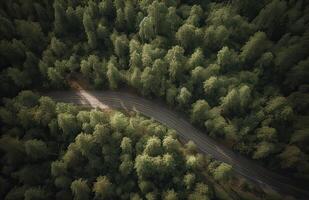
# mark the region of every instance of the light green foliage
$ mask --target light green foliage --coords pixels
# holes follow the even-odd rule
[[[270,42],[267,38],[266,34],[263,32],[257,32],[252,36],[251,36],[246,44],[242,47],[242,51],[241,52],[240,57],[243,62],[248,62],[246,63],[253,62],[260,57],[262,53],[270,47]]]
[[[136,5],[134,5],[134,1],[130,0],[125,2],[125,6],[124,11],[125,19],[127,23],[128,30],[132,30],[131,31],[135,30],[136,16],[136,11],[135,9]]]
[[[163,199],[166,200],[177,200],[178,198],[178,197],[177,193],[173,190],[169,190],[165,192],[164,197]]]
[[[201,31],[192,25],[188,24],[185,24],[179,28],[175,35],[177,40],[178,40],[182,47],[186,48],[184,49],[188,49],[190,50],[195,48],[197,41],[199,41],[202,34]]]
[[[210,78],[205,81],[203,86],[205,94],[208,100],[209,99],[215,101],[217,98],[222,96],[226,94],[225,83],[223,78],[214,76],[211,76]]]
[[[231,174],[232,166],[229,165],[225,163],[222,163],[214,170],[213,174],[215,179],[219,181],[224,181],[228,180]]]
[[[197,183],[193,193],[189,195],[188,199],[190,200],[199,199],[203,199],[208,200],[209,198],[208,199],[209,194],[207,193],[209,193],[209,189],[207,185],[203,183]]]
[[[168,11],[166,5],[162,2],[156,0],[148,7],[147,11],[152,21],[153,19],[154,29],[156,34],[165,34],[165,28],[166,24],[165,22],[166,18],[165,18]]]
[[[120,78],[120,74],[116,66],[114,65],[116,64],[114,59],[111,58],[109,62],[108,61],[107,70],[107,76],[109,83],[109,87],[112,89],[117,89],[118,87],[119,82],[121,77]]]
[[[203,13],[204,15],[202,7],[198,5],[193,5],[191,8],[190,12],[190,16],[187,18],[186,23],[191,24],[197,27],[201,24],[201,20],[203,19]]]
[[[217,50],[221,49],[225,44],[229,37],[229,33],[226,27],[222,25],[216,27],[216,26],[211,25],[205,29],[204,36],[203,40],[206,48]]]
[[[61,129],[62,130],[64,134],[68,135],[72,135],[76,134],[79,128],[78,125],[76,118],[71,114],[63,113],[62,113],[58,115],[58,124]]]
[[[132,75],[130,77],[130,83],[134,88],[139,89],[142,87],[141,76],[141,70],[139,68],[135,67],[133,70]]]
[[[190,118],[193,123],[202,124],[206,119],[208,112],[210,108],[209,104],[204,100],[199,100],[192,104],[192,107],[191,114]]]
[[[155,136],[151,137],[151,138],[147,140],[147,142],[145,146],[144,153],[150,156],[157,156],[161,154],[162,150],[161,140]]]
[[[187,189],[191,189],[193,186],[196,180],[196,176],[194,174],[190,173],[189,173],[184,176],[184,180],[183,180]]]
[[[178,97],[177,95],[177,100],[178,102],[181,106],[186,105],[189,103],[192,95],[191,94],[186,87],[182,87],[180,90]]]
[[[275,128],[269,127],[262,127],[258,129],[257,130],[257,134],[256,132],[258,139],[265,141],[276,141],[277,139],[277,132]]]
[[[194,69],[196,67],[200,66],[204,66],[205,62],[205,58],[203,54],[203,52],[201,48],[197,48],[188,60],[188,64],[190,69]]]
[[[246,109],[251,99],[251,90],[247,85],[243,85],[245,86],[242,86],[238,89],[233,89],[222,99],[222,103],[221,105],[223,109],[223,111],[229,114],[234,113],[236,114],[237,112],[240,113],[245,112]]]
[[[268,156],[274,151],[275,147],[272,143],[266,142],[262,142],[260,143],[256,146],[256,150],[253,155],[253,159],[260,159],[264,158]]]
[[[173,48],[168,51],[165,57],[167,62],[169,63],[169,74],[171,78],[171,80],[178,80],[182,77],[181,76],[185,69],[184,65],[185,63],[184,49],[182,47],[178,46],[174,46]]]
[[[51,40],[50,44],[50,48],[53,53],[58,57],[60,57],[64,55],[66,50],[66,45],[61,41],[57,38],[55,37],[54,36]]]
[[[178,139],[174,139],[172,136],[169,136],[165,137],[162,144],[163,144],[163,146],[167,152],[172,153],[176,153],[180,148],[180,143],[176,140]]]
[[[275,122],[282,121],[282,122],[291,120],[291,119],[293,116],[293,111],[286,98],[282,97],[275,97],[271,99],[270,99],[265,108],[266,113],[270,115]]]
[[[80,133],[75,139],[75,143],[77,146],[77,147],[83,156],[87,156],[86,157],[91,155],[91,150],[93,146],[93,139],[92,135],[88,134]]]
[[[174,87],[176,86],[171,86],[173,87],[168,88],[166,94],[166,100],[169,105],[174,105],[175,103],[175,99],[177,95],[178,91],[176,90],[178,89]]]
[[[142,39],[143,40],[145,41],[150,40],[154,38],[156,34],[154,24],[153,19],[149,17],[145,17],[141,22],[139,26],[139,35]]]
[[[93,190],[95,193],[96,198],[99,198],[104,199],[109,197],[112,193],[112,184],[106,176],[100,176],[98,177],[97,177],[96,181],[93,186]]]
[[[186,157],[186,167],[191,170],[197,170],[195,171],[201,170],[204,164],[203,158],[202,155],[198,154],[200,155],[190,155]]]
[[[121,145],[122,153],[131,154],[133,150],[132,147],[132,142],[130,138],[126,137],[125,136],[122,140]]]
[[[118,57],[123,57],[127,56],[127,55],[129,52],[129,42],[126,36],[127,35],[121,35],[119,36],[115,36],[114,42],[114,46],[115,52]]]
[[[239,62],[239,59],[237,54],[234,50],[230,50],[229,48],[225,46],[219,52],[218,50],[217,59],[217,63],[221,66],[221,70],[224,72],[232,71],[236,68],[237,70],[237,66]]]
[[[86,200],[90,199],[90,190],[87,184],[87,181],[82,179],[76,179],[78,180],[74,180],[71,185],[71,189],[74,196],[74,200]]]
[[[119,112],[117,112],[111,117],[110,122],[111,126],[116,130],[124,130],[128,125],[128,118],[123,114]]]

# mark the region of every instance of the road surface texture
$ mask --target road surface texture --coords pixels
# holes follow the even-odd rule
[[[277,191],[281,194],[294,196],[298,199],[309,199],[309,188],[305,189],[304,186],[300,187],[297,181],[276,174],[260,166],[254,161],[246,158],[236,153],[215,141],[206,134],[196,129],[180,114],[164,106],[164,104],[151,101],[139,96],[121,91],[93,91],[80,89],[82,90],[58,91],[50,92],[45,96],[49,96],[57,101],[77,104],[100,108],[101,109],[111,108],[131,110],[137,110],[142,114],[151,118],[165,125],[170,128],[175,129],[182,139],[186,141],[191,140],[195,143],[202,152],[210,155],[216,159],[229,164],[232,165],[236,174],[241,176],[252,182],[265,188],[270,188]]]

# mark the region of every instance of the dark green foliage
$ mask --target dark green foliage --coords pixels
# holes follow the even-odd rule
[[[309,103],[308,60],[308,2],[299,0],[260,0],[210,1],[142,0],[66,1],[62,0],[48,1],[29,0],[25,1],[1,1],[0,18],[0,98],[13,96],[23,89],[65,88],[71,75],[81,76],[97,89],[107,88],[116,89],[129,86],[144,96],[163,99],[168,105],[189,115],[191,120],[212,136],[224,140],[225,144],[275,169],[286,169],[285,173],[298,175],[308,180],[308,130],[307,123]],[[157,198],[173,199],[182,197],[181,189],[188,188],[192,194],[185,196],[189,199],[205,198],[208,190],[191,172],[186,172],[185,185],[172,188],[166,183],[166,188],[154,188],[157,183],[163,180],[163,172],[173,170],[174,142],[169,139],[151,137],[140,140],[125,133],[132,129],[133,123],[120,114],[111,119],[94,111],[89,114],[79,113],[76,107],[63,104],[56,104],[48,98],[41,98],[29,92],[22,92],[14,101],[2,99],[0,113],[1,123],[11,127],[2,129],[0,149],[4,152],[3,160],[14,167],[3,167],[2,171],[17,171],[14,184],[28,168],[17,169],[15,165],[23,164],[32,165],[48,160],[62,151],[64,163],[60,174],[55,168],[54,180],[47,182],[65,190],[56,192],[58,198],[100,198],[105,196],[105,185],[110,191],[105,198],[121,197],[122,199]],[[50,193],[41,187],[22,187],[17,185],[8,192],[7,199],[23,199],[26,191],[28,199],[44,197]],[[71,182],[83,177],[83,171],[92,178],[83,184],[85,194],[71,193]],[[198,169],[199,158],[188,156],[186,163],[189,170]],[[75,171],[74,177],[67,173],[78,165],[84,167]],[[94,190],[93,183],[100,176],[101,186]],[[119,176],[123,176],[120,190],[114,187],[120,180]],[[133,183],[127,178],[136,175]],[[111,170],[112,176],[103,173]],[[173,184],[179,184],[179,180],[173,180]],[[153,181],[148,178],[153,176],[157,178]],[[56,145],[59,140],[61,148]]]

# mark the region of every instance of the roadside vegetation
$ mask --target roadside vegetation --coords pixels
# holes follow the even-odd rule
[[[259,162],[266,168],[309,182],[309,72],[308,68],[309,24],[309,2],[304,0],[235,0],[231,1],[189,0],[73,0],[12,0],[0,2],[0,87],[1,105],[7,107],[0,110],[1,126],[1,149],[5,154],[1,156],[2,162],[11,165],[10,156],[22,158],[23,165],[37,163],[41,158],[46,164],[46,171],[50,172],[51,161],[63,164],[63,170],[67,170],[65,162],[65,155],[72,156],[79,139],[92,142],[96,125],[78,121],[79,108],[61,104],[53,108],[49,104],[56,105],[45,98],[26,99],[23,103],[24,94],[8,102],[4,97],[15,97],[21,90],[47,90],[68,88],[67,78],[73,74],[79,74],[98,90],[129,88],[148,98],[157,98],[188,116],[193,124],[211,136],[244,155]],[[45,192],[56,191],[57,186],[47,180],[59,179],[62,190],[80,199],[74,191],[84,191],[86,196],[93,195],[92,183],[96,181],[105,185],[128,184],[124,175],[119,181],[114,173],[118,166],[115,162],[115,169],[108,169],[110,174],[105,176],[93,170],[94,175],[86,170],[80,171],[76,168],[56,175],[47,173],[46,186],[54,189],[37,188],[30,190],[29,195]],[[111,146],[115,151],[107,150],[116,154],[128,165],[130,158],[136,173],[132,182],[137,185],[144,181],[147,189],[136,191],[136,195],[161,195],[179,193],[181,187],[169,179],[159,187],[171,184],[171,190],[149,186],[145,177],[139,173],[134,163],[137,158],[154,159],[152,163],[162,163],[167,150],[161,147],[160,153],[150,156],[142,148],[129,156],[125,156],[117,142]],[[191,173],[197,178],[194,182],[208,185],[206,195],[209,199],[213,193],[211,188],[199,173],[203,171],[187,169],[172,177],[179,178],[187,173]],[[7,167],[1,163],[1,173],[4,181],[18,169],[15,165]],[[32,158],[25,152],[27,148],[33,149],[42,148],[53,153],[40,155],[41,150],[36,150],[39,158]],[[165,136],[178,140],[165,132],[163,137],[155,136],[149,133],[149,137],[163,145]],[[113,195],[135,195],[110,186]],[[188,197],[197,193],[195,185],[182,191]],[[179,156],[185,160],[191,154],[184,154],[186,148],[179,146]],[[29,187],[16,189],[16,193],[23,194]],[[43,127],[43,132],[30,131],[33,127]],[[98,143],[96,147],[83,147],[93,152],[102,144]],[[96,166],[97,151],[93,153],[92,164]],[[143,138],[135,139],[129,138],[134,146]],[[24,185],[17,172],[14,180]],[[160,180],[159,171],[151,175]],[[77,181],[73,185],[61,183],[67,181]],[[108,116],[103,124],[112,124]],[[29,167],[20,172],[36,171]],[[89,159],[85,153],[79,159]],[[26,147],[28,139],[35,140]],[[183,168],[181,162],[174,164]],[[34,186],[45,185],[41,182]],[[111,127],[111,136],[115,130]],[[54,138],[48,140],[42,136]],[[123,133],[118,136],[123,139]],[[47,109],[39,112],[35,110]]]
[[[78,200],[97,199],[130,199],[134,200],[143,199],[161,199],[170,200],[179,199],[204,200],[218,198],[222,199],[239,198],[242,193],[248,194],[259,193],[257,199],[267,196],[265,192],[245,182],[241,182],[233,176],[231,166],[214,160],[199,153],[194,143],[190,142],[183,144],[178,140],[176,132],[152,120],[133,112],[127,113],[111,110],[100,111],[95,109],[90,110],[86,108],[78,107],[72,104],[57,103],[48,97],[40,96],[29,91],[23,91],[13,99],[5,99],[5,106],[0,108],[2,115],[2,135],[0,141],[0,149],[3,154],[1,158],[0,197],[6,200],[19,200],[74,199]]]

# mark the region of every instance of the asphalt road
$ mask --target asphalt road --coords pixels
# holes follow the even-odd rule
[[[170,128],[175,129],[182,139],[195,141],[194,142],[202,152],[210,155],[216,159],[229,164],[232,165],[235,173],[258,185],[271,188],[277,191],[281,194],[294,196],[298,199],[309,199],[309,187],[305,188],[296,181],[274,173],[260,166],[254,161],[246,158],[236,153],[215,141],[206,134],[195,128],[180,114],[168,108],[164,105],[155,101],[151,101],[139,96],[120,91],[91,91],[82,90],[78,91],[58,91],[50,92],[44,95],[51,97],[57,101],[80,104],[103,109],[110,107],[111,108],[118,108],[130,110],[135,109],[144,115],[152,118]]]

